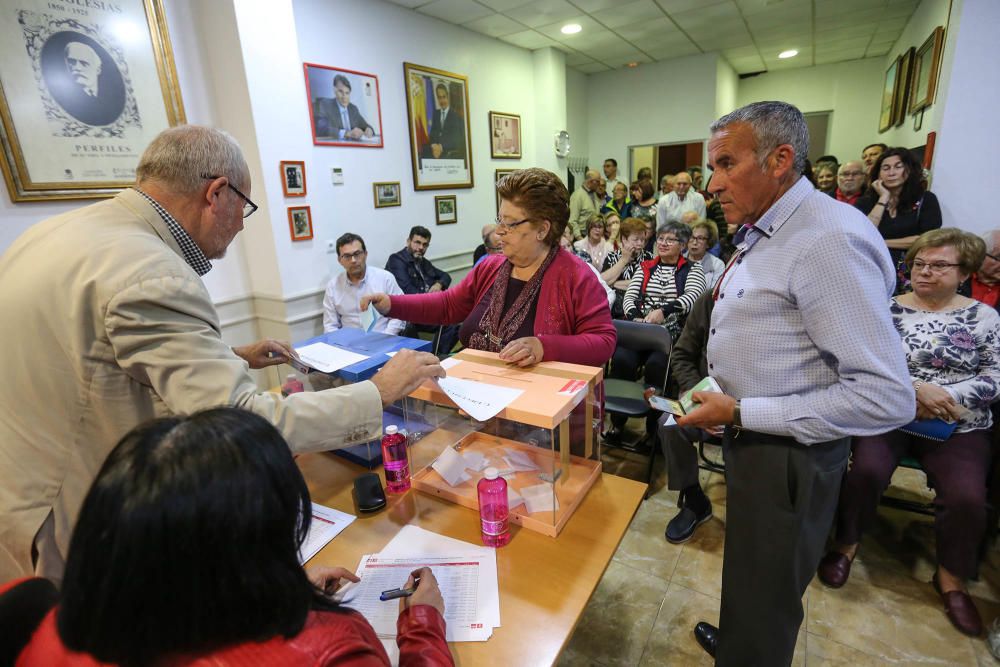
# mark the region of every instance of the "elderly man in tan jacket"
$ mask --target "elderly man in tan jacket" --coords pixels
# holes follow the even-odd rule
[[[182,125],[162,132],[144,152],[137,170],[137,185],[115,197],[41,222],[22,235],[0,259],[0,336],[7,352],[5,379],[0,384],[0,582],[32,572],[59,581],[79,506],[109,451],[128,430],[150,418],[221,405],[238,406],[262,415],[277,426],[296,452],[331,449],[379,437],[383,406],[400,398],[427,378],[445,374],[433,354],[405,351],[398,354],[370,381],[321,392],[281,395],[259,392],[247,369],[287,361],[288,347],[272,339],[233,350],[223,342],[217,313],[200,276],[211,268],[208,260],[221,258],[256,206],[249,200],[250,175],[236,140],[219,129]]]

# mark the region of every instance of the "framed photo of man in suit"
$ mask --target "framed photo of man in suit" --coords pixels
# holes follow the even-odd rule
[[[470,188],[474,185],[470,146],[468,79],[461,75],[404,62],[404,71],[414,184],[416,190]]]
[[[323,145],[379,148],[383,147],[379,85],[377,76],[371,74],[310,63],[303,63],[314,145]]]
[[[161,0],[116,0],[112,2],[50,2],[46,0],[2,0],[0,27],[0,145],[3,155],[0,164],[13,202],[64,199],[86,199],[112,196],[135,182],[135,169],[143,150],[157,134],[168,127],[186,122]]]

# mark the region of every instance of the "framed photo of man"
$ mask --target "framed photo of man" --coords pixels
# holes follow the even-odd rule
[[[311,218],[311,210],[309,206],[288,207],[288,218],[292,242],[308,240],[313,238],[313,228]]]
[[[0,163],[12,202],[109,197],[134,183],[136,166],[145,147],[163,129],[186,121],[161,0],[116,0],[112,2],[52,2],[45,0],[0,0],[0,144],[3,154]]]
[[[322,145],[383,148],[379,86],[377,76],[371,74],[310,63],[303,63],[314,145]]]
[[[435,196],[435,216],[437,225],[457,223],[457,197],[454,195],[443,195],[441,196]]]
[[[401,205],[400,186],[400,182],[377,182],[373,183],[374,203],[375,208],[396,207]]]
[[[470,146],[468,81],[466,76],[404,62],[404,72],[414,185],[416,190],[470,188],[474,185]]]
[[[292,197],[305,196],[307,192],[306,186],[305,167],[304,161],[280,161],[280,170],[282,177],[283,194],[287,197]]]
[[[496,159],[518,159],[522,158],[521,139],[521,121],[519,115],[489,111],[489,118],[491,149],[491,158]]]

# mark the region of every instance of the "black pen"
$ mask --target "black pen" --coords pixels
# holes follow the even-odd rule
[[[388,601],[400,598],[412,596],[419,584],[419,578],[415,579],[413,588],[406,589],[400,588],[391,589],[384,591],[380,594],[380,601]]]

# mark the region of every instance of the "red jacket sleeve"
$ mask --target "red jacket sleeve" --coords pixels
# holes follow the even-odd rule
[[[427,605],[416,605],[404,610],[397,619],[397,641],[400,651],[400,667],[417,666],[423,667],[454,666],[454,661],[445,639],[445,620],[434,607]]]
[[[616,331],[612,322],[606,294],[595,275],[580,260],[580,264],[563,279],[568,282],[558,288],[560,297],[568,299],[570,304],[569,310],[571,331],[567,334],[536,334],[543,344],[544,356],[543,361],[558,361],[593,366],[603,366],[614,353],[616,342]]]
[[[406,321],[424,324],[454,324],[462,322],[471,312],[479,300],[480,295],[491,285],[497,271],[506,260],[504,256],[489,256],[478,263],[457,285],[440,292],[391,296],[390,317]]]

